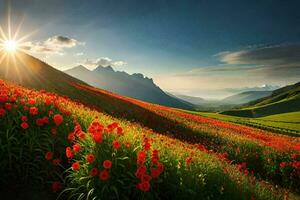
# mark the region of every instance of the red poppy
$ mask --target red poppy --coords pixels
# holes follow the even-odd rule
[[[120,142],[116,140],[112,142],[112,145],[115,150],[118,150],[121,146]]]
[[[70,141],[74,141],[75,139],[75,134],[73,133],[69,133],[68,136],[68,140]]]
[[[70,159],[73,158],[74,154],[72,151],[73,150],[69,147],[67,147],[66,150],[66,157]]]
[[[99,174],[99,176],[100,180],[105,181],[109,179],[109,174],[107,170],[102,170]]]
[[[62,188],[62,184],[58,181],[56,181],[52,183],[52,190],[53,192],[57,192],[61,190]]]
[[[160,174],[160,170],[158,169],[152,169],[151,171],[151,175],[153,178],[157,178]]]
[[[145,161],[146,157],[146,153],[143,151],[141,151],[137,153],[137,162],[139,165],[143,165]]]
[[[137,188],[144,192],[148,192],[150,189],[150,183],[146,181],[144,182],[138,183]]]
[[[76,162],[72,164],[72,169],[75,170],[79,170],[80,169],[80,165],[79,162]]]
[[[60,159],[55,159],[52,161],[53,165],[57,166],[58,165],[62,162],[61,161]]]
[[[36,102],[35,99],[30,99],[29,98],[28,103],[33,106],[33,104],[34,106]]]
[[[81,149],[81,145],[77,143],[73,145],[73,151],[76,153],[80,151]]]
[[[45,159],[48,160],[52,160],[53,156],[53,152],[49,151],[45,154]]]
[[[97,168],[92,168],[91,172],[90,170],[90,175],[94,177],[98,174],[98,172]]]
[[[37,120],[36,118],[36,125],[39,126],[43,126],[44,124],[44,120],[42,118],[38,118]]]
[[[110,169],[112,166],[112,162],[109,160],[105,160],[103,163],[103,167],[107,169]]]
[[[121,127],[118,127],[117,130],[117,134],[120,136],[124,135],[123,130]]]
[[[102,143],[103,139],[102,137],[102,133],[93,133],[92,136],[95,142],[98,143]]]
[[[78,136],[80,140],[84,140],[85,138],[85,133],[84,132],[80,132],[78,135]]]
[[[57,133],[57,129],[55,128],[51,128],[51,133],[54,135],[58,134]]]
[[[12,106],[12,104],[8,103],[5,104],[5,109],[7,110],[11,110]]]
[[[0,117],[4,117],[6,113],[5,109],[1,108],[0,109]]]
[[[29,110],[30,115],[37,115],[38,113],[38,108],[34,107],[30,107]]]
[[[88,154],[86,157],[86,159],[90,165],[92,163],[95,161],[95,156],[93,154]]]
[[[21,119],[23,122],[27,122],[28,121],[28,117],[26,116],[22,116]]]
[[[58,114],[55,114],[53,117],[54,123],[57,125],[55,126],[59,126],[63,121],[63,119],[62,115]]]
[[[21,128],[26,129],[30,128],[29,127],[28,123],[26,122],[22,122],[21,124]]]

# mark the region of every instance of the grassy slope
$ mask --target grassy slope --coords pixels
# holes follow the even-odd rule
[[[300,83],[296,83],[296,84],[284,87],[277,90],[273,91],[272,95],[255,101],[249,103],[245,105],[240,109],[236,110],[231,110],[222,112],[222,114],[237,116],[246,117],[263,117],[265,116],[277,114],[291,112],[300,111]]]
[[[235,116],[226,115],[218,113],[206,112],[198,112],[186,111],[188,112],[199,115],[216,119],[242,124],[255,127],[266,130],[268,130],[276,132],[295,136],[300,136],[300,112],[293,112],[280,114],[272,115],[266,117],[254,118],[239,117]]]
[[[240,199],[252,197],[256,199],[281,199],[282,191],[275,192],[267,185],[248,178],[237,170],[229,163],[219,159],[206,151],[200,151],[194,146],[153,133],[152,131],[127,121],[114,118],[92,110],[70,101],[60,98],[54,97],[58,103],[47,106],[43,104],[44,99],[48,98],[46,94],[18,88],[21,94],[18,98],[30,99],[37,98],[37,106],[40,112],[38,116],[28,116],[30,127],[25,132],[18,126],[20,122],[18,118],[29,113],[19,108],[8,110],[4,118],[0,118],[0,124],[5,127],[11,138],[23,145],[17,145],[12,149],[2,147],[1,151],[8,151],[2,162],[9,158],[9,154],[15,153],[14,159],[18,159],[24,165],[16,171],[7,167],[8,163],[4,162],[0,169],[5,171],[0,175],[7,178],[7,172],[13,173],[14,178],[19,178],[19,173],[27,180],[31,180],[33,174],[37,174],[38,170],[34,171],[28,178],[28,171],[24,170],[31,166],[32,159],[38,160],[34,163],[44,166],[43,171],[45,177],[64,179],[64,185],[67,194],[92,200],[92,196],[111,198],[121,195],[121,200],[126,194],[137,199],[155,199],[159,198],[186,199]],[[124,129],[125,135],[116,138],[122,142],[129,142],[133,146],[127,149],[123,147],[117,151],[111,149],[111,140],[116,139],[113,133],[104,133],[104,142],[100,144],[95,143],[86,133],[87,140],[78,141],[83,149],[72,159],[63,161],[64,173],[68,177],[58,177],[57,173],[63,173],[44,159],[44,153],[50,150],[54,151],[55,156],[64,158],[65,154],[64,149],[66,145],[72,145],[66,138],[72,127],[74,118],[78,120],[84,132],[95,118],[105,126],[116,121]],[[151,138],[151,145],[159,150],[161,159],[166,169],[161,179],[151,181],[152,186],[151,193],[144,194],[136,192],[134,174],[136,158],[136,149],[142,150],[144,136]],[[90,169],[95,166],[101,169],[96,163],[108,158],[113,160],[113,167],[109,172],[111,176],[108,182],[103,182],[88,175]],[[34,122],[36,118],[46,116],[50,109],[55,113],[62,113],[64,117],[63,123],[57,127],[58,133],[55,137],[49,131],[53,126],[52,115],[49,116],[49,123],[42,127],[37,127]],[[93,166],[86,164],[85,155],[89,153],[94,153],[98,159]],[[74,161],[78,161],[82,164],[79,171],[68,169]],[[185,165],[185,158],[193,154],[193,162],[189,165]],[[24,144],[23,140],[38,150],[33,153]],[[20,148],[25,151],[21,157],[18,153]],[[127,168],[127,159],[131,167]],[[13,86],[9,91],[15,91]],[[1,181],[8,181],[2,177]],[[48,180],[45,185],[50,186]],[[6,138],[5,133],[0,135]],[[59,148],[58,143],[64,147]]]

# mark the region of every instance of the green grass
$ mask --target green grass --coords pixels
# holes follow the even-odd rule
[[[300,111],[296,112],[292,112],[286,113],[267,116],[266,117],[254,118],[241,117],[226,115],[218,113],[206,112],[200,112],[186,111],[186,112],[212,118],[235,123],[242,124],[270,131],[289,135],[294,136],[300,136]]]

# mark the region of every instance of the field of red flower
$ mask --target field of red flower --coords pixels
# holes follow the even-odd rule
[[[116,107],[123,107],[125,102],[138,106],[130,108],[139,121],[157,131],[194,144],[199,144],[209,152],[213,151],[221,155],[225,156],[228,161],[235,164],[246,166],[248,170],[258,178],[263,179],[293,190],[299,193],[300,183],[300,139],[297,137],[285,136],[268,132],[262,130],[209,118],[190,114],[171,108],[148,103],[121,96],[98,89],[83,85],[75,85],[78,89],[95,92],[97,94],[111,96],[115,99],[123,100],[115,103]]]
[[[295,148],[299,143],[296,138],[279,136],[244,127],[203,118],[196,118],[192,115],[183,115],[180,111],[128,99],[123,99],[148,109],[160,116],[165,117],[183,125],[186,129],[180,128],[165,135],[155,132],[140,125],[123,119],[117,119],[65,97],[43,91],[33,91],[0,80],[0,153],[1,195],[15,195],[15,191],[26,190],[27,187],[45,190],[49,197],[61,199],[101,199],[105,198],[120,199],[288,199],[295,199],[299,196],[294,194],[299,186],[300,166],[299,150]],[[190,132],[183,132],[181,138],[168,137],[174,133],[177,137],[180,130],[190,130]],[[285,146],[280,148],[272,142],[280,140],[285,142]],[[284,188],[274,185],[280,179]],[[194,143],[192,144],[181,140],[183,138]],[[263,180],[274,181],[273,185]],[[263,172],[267,172],[266,176],[262,176]],[[261,133],[265,137],[258,137]]]

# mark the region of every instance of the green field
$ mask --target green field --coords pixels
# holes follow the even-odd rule
[[[300,136],[300,111],[296,112],[292,112],[286,113],[267,116],[266,117],[254,118],[239,117],[226,115],[217,113],[207,112],[197,112],[187,111],[187,112],[199,115],[217,119],[245,125],[254,127],[270,131],[288,135],[295,136]]]

